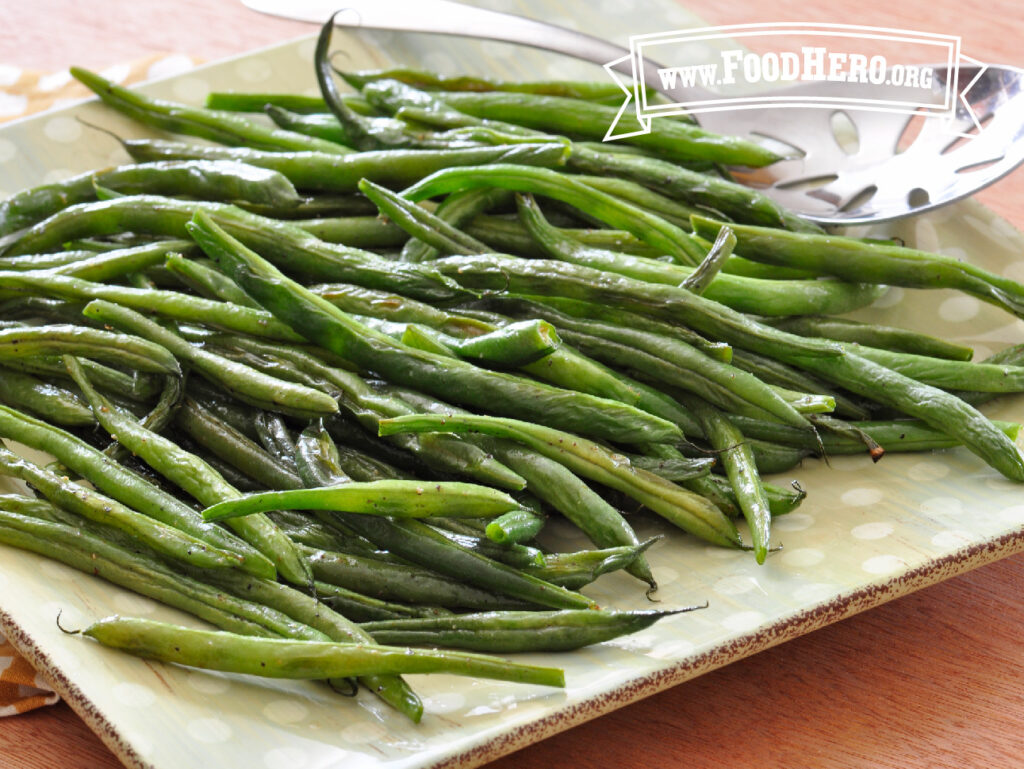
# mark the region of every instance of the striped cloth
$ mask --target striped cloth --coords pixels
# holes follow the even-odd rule
[[[6,639],[4,635],[0,633],[0,717],[14,715],[58,702],[59,698],[48,685]]]
[[[0,64],[0,123],[34,114],[52,108],[58,108],[90,96],[91,92],[72,78],[67,70],[51,73],[22,70],[18,67]],[[59,697],[7,640],[0,632],[0,717],[14,715],[59,702]],[[154,55],[130,64],[112,67],[102,71],[103,77],[121,84],[128,84],[173,75],[192,68],[196,63],[186,55],[165,53]]]
[[[53,108],[59,108],[92,95],[90,91],[73,79],[67,69],[50,73],[22,69],[15,66],[0,64],[0,122],[23,117]],[[129,84],[151,79],[166,77],[191,69],[196,62],[186,55],[162,53],[153,55],[129,64],[119,65],[105,69],[100,72],[105,78],[119,84]]]

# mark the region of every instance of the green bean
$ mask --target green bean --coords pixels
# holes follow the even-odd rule
[[[378,557],[386,561],[392,557],[379,551],[371,542],[359,536],[339,522],[330,522],[328,513],[317,513],[315,517],[304,512],[288,511],[275,511],[269,516],[294,542],[311,548],[371,557]]]
[[[430,93],[397,80],[387,79],[364,84],[360,89],[361,95],[379,112],[390,115],[410,125],[454,131],[481,127],[496,128],[506,133],[523,136],[538,135],[538,132],[502,121],[484,120],[454,109],[439,98],[436,93]],[[346,73],[338,73],[345,77]]]
[[[347,313],[402,323],[423,324],[454,336],[475,336],[493,331],[497,328],[492,324],[440,309],[428,304],[396,294],[344,284],[322,284],[308,287],[315,293]]]
[[[354,622],[376,621],[412,617],[443,616],[450,614],[449,610],[443,608],[405,604],[393,601],[386,601],[363,595],[358,592],[323,582],[318,581],[313,584],[319,601]]]
[[[295,112],[311,114],[325,112],[327,108],[322,97],[291,93],[258,93],[223,91],[214,91],[207,94],[205,105],[208,109],[241,112],[262,112],[267,104],[272,104]],[[349,99],[349,105],[353,102]]]
[[[576,138],[603,141],[609,128],[619,116],[617,108],[579,100],[553,96],[496,92],[476,93],[446,91],[435,94],[443,102],[460,111],[479,118],[502,121]],[[628,137],[622,141],[639,147],[652,149],[669,158],[680,161],[699,160],[758,167],[775,162],[779,157],[763,147],[744,140],[708,133],[697,126],[679,121],[654,121],[651,132]],[[624,115],[619,118],[619,128],[627,134],[639,127],[631,117]],[[371,100],[368,92],[372,86],[363,89],[365,97]]]
[[[595,189],[620,198],[636,205],[662,218],[683,230],[689,232],[691,228],[689,217],[702,211],[666,197],[655,191],[631,181],[610,176],[595,176],[579,174],[573,177]]]
[[[465,234],[460,230],[400,196],[367,180],[362,180],[360,184],[360,191],[376,204],[382,215],[394,222],[412,237],[420,239],[445,254],[464,253],[483,253],[489,250],[486,245]]]
[[[678,482],[708,475],[715,460],[711,458],[661,457],[655,457],[633,454],[626,455],[633,466],[640,468],[657,475],[669,481]]]
[[[258,440],[258,434],[255,424],[255,420],[258,413],[249,407],[227,396],[219,389],[199,378],[193,377],[187,381],[187,395],[200,406],[204,412],[208,412],[218,420],[227,424],[232,428],[254,441]]]
[[[26,229],[0,239],[0,251],[8,255],[15,255],[59,249],[67,242],[86,237],[110,235],[128,230],[174,238],[186,236],[182,226],[195,207],[225,205],[206,201],[182,201],[155,195],[137,195],[77,204],[67,207]]]
[[[336,117],[342,132],[344,143],[361,151],[375,150],[384,147],[393,147],[407,146],[404,123],[385,118],[386,127],[379,127],[373,123],[379,119],[359,115],[346,104],[334,80],[330,59],[329,48],[334,26],[335,12],[322,26],[317,41],[314,54],[314,69],[321,94],[328,111]]]
[[[483,306],[496,306],[514,317],[548,317],[567,328],[583,328],[577,324],[581,320],[599,321],[598,327],[609,326],[628,329],[657,337],[678,340],[697,349],[705,355],[723,363],[730,363],[734,352],[729,345],[719,342],[714,342],[684,326],[670,324],[617,308],[558,297],[537,297],[526,295],[518,295],[513,297],[491,296],[482,302]]]
[[[961,441],[964,445],[1008,478],[1024,482],[1024,459],[1015,445],[974,408],[956,397],[936,388],[920,383],[857,355],[848,353],[842,357],[830,359],[792,357],[789,361],[838,383],[850,391],[863,395],[915,417]]]
[[[6,449],[0,448],[0,473],[13,476],[32,484],[38,491],[55,503],[89,519],[110,525],[132,535],[165,555],[209,568],[227,568],[241,563],[241,556],[220,549],[189,534],[131,510],[115,500],[77,485],[19,457]]]
[[[0,434],[36,449],[52,455],[63,465],[87,479],[100,490],[127,506],[163,523],[181,530],[222,550],[238,553],[243,558],[240,568],[258,576],[274,576],[275,570],[270,562],[247,544],[217,526],[205,523],[196,511],[70,434],[11,409],[0,407]]]
[[[663,336],[598,321],[582,321],[542,307],[539,315],[555,324],[567,341],[587,354],[609,364],[626,367],[641,373],[641,378],[658,380],[702,395],[727,408],[754,415],[758,412],[768,413],[785,423],[800,427],[808,426],[806,419],[774,391],[751,374],[706,355],[680,339]]]
[[[220,593],[209,588],[198,595],[189,589],[194,587],[187,578],[162,568],[158,561],[144,559],[130,550],[112,545],[104,539],[84,531],[79,527],[48,520],[42,520],[8,512],[0,512],[0,542],[56,560],[85,573],[93,575],[192,614],[217,626],[237,632],[268,636],[274,633],[262,623],[241,617],[230,610],[223,594],[208,598],[203,592]]]
[[[737,311],[761,315],[800,315],[824,312],[847,312],[868,305],[884,293],[885,287],[863,284],[853,284],[830,280],[771,280],[719,273],[701,293],[707,298],[724,304]],[[520,219],[547,255],[552,258],[621,275],[645,282],[678,286],[692,277],[694,270],[688,266],[671,264],[641,256],[633,256],[583,245],[549,224],[534,201],[526,196],[517,198]]]
[[[114,394],[138,402],[148,402],[159,394],[160,378],[146,374],[129,374],[86,359],[82,363],[96,383],[98,387],[109,394]],[[59,356],[42,356],[22,359],[10,359],[3,361],[3,367],[48,376],[67,378],[66,369]]]
[[[895,420],[853,421],[848,424],[865,433],[887,452],[903,452],[937,450],[962,445],[960,440],[919,420],[899,419]],[[864,442],[824,431],[820,436],[820,444],[808,432],[793,430],[769,423],[733,416],[733,420],[745,434],[752,438],[771,441],[817,453],[823,449],[826,455],[838,455],[860,453],[864,451]],[[1017,423],[993,420],[993,425],[1000,430],[1012,441],[1016,440],[1020,427]]]
[[[780,445],[773,442],[754,439],[748,439],[746,443],[752,452],[754,464],[758,473],[762,475],[768,475],[786,472],[800,464],[805,457],[809,455],[808,451]]]
[[[99,328],[99,324],[95,324],[82,316],[81,312],[85,305],[80,302],[75,302],[21,294],[0,302],[0,316],[4,317],[8,328],[20,325],[31,325],[42,321],[50,322],[88,325]]]
[[[223,477],[200,458],[184,450],[166,438],[139,427],[125,433],[124,440],[133,440],[132,450],[156,471],[173,482],[204,505],[211,505],[223,499],[239,496],[239,492],[226,482]],[[264,516],[256,516],[230,522],[231,528],[273,562],[285,578],[298,584],[306,584],[312,576],[288,539]],[[204,426],[204,414],[190,406],[187,398],[177,415],[179,420],[185,417]]]
[[[651,473],[632,467],[626,458],[590,441],[549,428],[516,420],[491,417],[455,415],[442,417],[433,415],[413,415],[381,421],[381,435],[404,431],[423,432],[457,432],[478,431],[523,443],[538,452],[565,465],[575,473],[602,483],[622,492],[684,529],[711,542],[735,547],[740,541],[735,529],[722,513],[704,500]]]
[[[509,191],[496,188],[479,188],[449,195],[439,204],[434,212],[435,216],[457,228],[461,228],[477,216],[512,198]],[[420,262],[427,261],[439,256],[439,251],[415,237],[409,240],[403,248],[401,257],[403,261]]]
[[[230,234],[271,261],[280,263],[290,272],[317,280],[337,280],[370,288],[390,291],[428,301],[449,300],[466,293],[452,280],[442,276],[429,266],[397,263],[368,252],[324,242],[301,229],[285,222],[278,222],[249,214],[233,208],[218,208],[216,212],[217,220]]]
[[[835,402],[831,395],[795,392],[776,385],[770,385],[770,388],[799,413],[806,415],[814,415],[831,414],[835,409]]]
[[[215,269],[206,265],[199,261],[185,258],[180,253],[171,253],[166,256],[165,266],[196,292],[207,298],[257,309],[262,309],[228,278]]]
[[[693,422],[677,404],[653,388],[625,377],[563,345],[541,360],[523,367],[523,371],[543,381],[636,406],[671,422],[690,432],[694,432]],[[315,293],[327,299],[344,311],[407,322],[423,323],[459,337],[473,336],[495,330],[509,319],[488,314],[487,320],[447,313],[406,298],[351,287],[331,285],[311,287]],[[638,325],[643,322],[657,324],[634,314],[627,323]],[[695,340],[706,347],[708,343],[695,333],[683,338]],[[722,347],[709,347],[710,354],[721,354]],[[672,334],[682,334],[666,325]],[[537,313],[531,311],[528,317],[536,317]]]
[[[849,343],[840,343],[850,352],[925,384],[948,390],[955,389],[994,392],[1019,392],[1024,390],[1024,366],[1002,365],[936,358],[900,352],[895,352]]]
[[[797,482],[793,481],[790,489],[783,488],[766,483],[762,483],[772,518],[792,512],[801,504],[807,493]],[[727,495],[736,503],[735,493],[728,479],[710,474],[709,479],[716,484],[721,493]],[[737,515],[739,510],[737,505]]]
[[[522,543],[533,539],[542,529],[546,521],[546,517],[533,510],[520,508],[498,516],[486,525],[486,536],[491,540],[500,544],[513,543]]]
[[[93,416],[87,405],[75,393],[26,373],[5,369],[0,372],[0,402],[19,409],[26,409],[57,424],[68,426],[84,426],[94,424]]]
[[[470,584],[536,604],[558,608],[591,606],[585,597],[568,592],[457,545],[432,528],[412,519],[392,519],[358,515],[344,517],[347,524],[371,541],[407,560]],[[300,444],[305,441],[311,462],[320,466],[316,477],[309,479],[315,483],[345,481],[338,466],[333,444],[326,435],[307,432],[300,439]],[[468,606],[464,592],[470,586],[462,585],[463,591],[458,599]]]
[[[352,482],[337,487],[266,492],[220,503],[204,510],[204,519],[211,521],[279,509],[339,510],[351,513],[418,518],[440,515],[479,517],[492,517],[517,508],[518,504],[507,494],[481,486],[456,482],[425,483],[421,481],[388,480],[369,483]]]
[[[89,250],[67,250],[62,252],[52,253],[28,254],[0,258],[0,270],[7,271],[28,271],[47,270],[59,267],[63,267],[95,256],[96,252]]]
[[[283,418],[278,414],[273,414],[266,412],[260,412],[257,416],[255,422],[260,444],[273,459],[290,470],[297,472],[295,461],[295,443]]]
[[[77,278],[49,273],[21,272],[0,272],[0,288],[21,293],[36,292],[73,299],[90,300],[101,299],[141,311],[152,312],[174,320],[212,325],[258,336],[287,341],[301,341],[301,337],[265,311],[165,290],[146,290],[99,284]]]
[[[188,195],[195,198],[218,200],[245,200],[253,203],[285,208],[297,206],[300,199],[291,182],[278,172],[231,161],[189,160],[185,161],[158,161],[87,172],[62,181],[24,190],[0,203],[0,235],[5,235],[33,224],[71,205],[96,199],[94,183],[126,194],[146,194]]]
[[[239,347],[256,353],[260,360],[249,359],[254,366],[262,365],[261,361],[269,361],[276,366],[275,373],[282,376],[291,376],[312,386],[324,388],[338,398],[339,406],[353,414],[363,426],[375,433],[380,417],[408,413],[415,411],[390,397],[376,393],[357,375],[326,365],[320,360],[300,350],[268,346],[252,340],[237,339],[233,342]],[[523,488],[525,480],[475,446],[450,436],[424,436],[416,440],[397,440],[397,444],[412,453],[427,466],[442,472],[463,475],[486,484],[517,490]]]
[[[263,107],[262,111],[280,128],[341,145],[348,145],[350,141],[349,135],[335,116],[329,113],[296,113],[272,104],[268,104]],[[371,120],[377,120],[381,118],[367,118]]]
[[[297,489],[302,487],[301,481],[294,469],[283,465],[260,446],[227,424],[219,423],[215,416],[207,412],[192,399],[186,398],[177,415],[177,423],[196,442],[242,473],[264,486],[272,488]]]
[[[510,441],[476,438],[475,442],[490,452],[526,479],[529,490],[571,521],[599,547],[632,546],[639,542],[633,530],[623,516],[563,465],[537,451]],[[418,393],[403,390],[400,395],[419,411],[444,415],[469,413]],[[648,583],[653,591],[657,587],[647,561],[642,555],[638,555],[626,568],[630,574]]]
[[[777,230],[743,225],[730,225],[738,240],[738,249],[748,258],[768,263],[814,270],[821,274],[833,275],[844,279],[918,288],[955,288],[1018,315],[1024,314],[1024,286],[1016,282],[954,258],[890,244],[836,236],[781,232]],[[715,237],[722,223],[696,215],[692,220],[696,232],[707,237]]]
[[[664,617],[689,609],[670,611],[652,611],[626,612],[609,610],[544,612],[494,612],[446,617],[401,619],[366,623],[362,626],[378,643],[438,646],[496,653],[569,651],[642,630]]]
[[[181,449],[194,455],[204,462],[215,471],[231,486],[241,493],[248,493],[262,491],[267,488],[264,484],[239,470],[235,467],[192,438],[190,433],[179,423],[183,420],[178,419],[179,424],[173,425],[174,430],[168,435]]]
[[[541,452],[519,445],[502,441],[492,441],[486,445],[501,459],[527,480],[527,488],[574,524],[598,547],[635,546],[639,541],[632,527],[619,512],[559,461]],[[658,588],[649,565],[642,554],[638,554],[624,567],[632,575],[648,583],[652,590]]]
[[[439,275],[429,267],[409,264],[399,265],[366,251],[324,242],[292,223],[260,217],[229,205],[204,201],[183,201],[157,196],[139,195],[69,207],[29,229],[16,234],[15,239],[7,244],[7,254],[44,250],[85,233],[114,232],[126,229],[174,237],[185,235],[185,225],[195,211],[201,209],[214,212],[229,231],[273,258],[285,260],[290,269],[323,280],[344,280],[411,294],[424,299],[448,299],[461,293],[453,282]]]
[[[679,435],[678,429],[666,421],[620,403],[559,389],[500,372],[485,371],[466,362],[422,352],[403,346],[355,321],[332,305],[283,275],[271,265],[227,235],[211,220],[200,213],[192,228],[194,236],[246,291],[277,316],[292,323],[313,341],[366,369],[375,371],[396,383],[444,394],[449,399],[487,408],[498,407],[519,414],[541,418],[552,424],[618,441],[670,439]]]
[[[565,686],[562,670],[520,664],[468,653],[442,652],[360,644],[349,644],[281,639],[260,639],[223,632],[202,631],[143,619],[110,617],[92,624],[81,632],[105,645],[139,656],[194,667],[280,678],[318,679],[373,675],[440,672],[549,686]]]
[[[729,227],[723,227],[704,260],[682,283],[681,286],[697,294],[703,294],[709,285],[719,273],[726,262],[731,256],[736,243],[736,239]]]
[[[503,291],[513,294],[528,294],[560,297],[616,306],[623,309],[686,325],[704,334],[733,345],[757,350],[766,354],[777,349],[809,357],[830,359],[843,354],[837,345],[820,340],[805,338],[772,329],[720,304],[675,286],[649,283],[584,267],[543,260],[523,260],[495,255],[446,257],[430,263],[439,271],[457,277],[462,285],[476,289]]]
[[[362,533],[380,546],[408,560],[479,587],[534,604],[554,608],[594,608],[594,602],[582,595],[563,589],[523,571],[514,569],[456,545],[422,522],[410,519],[390,521],[374,517],[367,517],[366,529]]]
[[[316,194],[302,198],[297,206],[286,209],[276,207],[252,204],[245,201],[236,201],[235,205],[251,213],[271,218],[293,220],[312,219],[328,217],[355,217],[375,214],[376,208],[372,203],[360,195],[348,194]]]
[[[592,175],[618,177],[648,186],[666,196],[720,212],[733,220],[800,231],[821,232],[820,228],[783,208],[766,195],[750,187],[708,174],[693,171],[668,161],[665,157],[646,157],[610,152],[607,144],[596,150],[574,142],[568,164],[572,170]]]
[[[355,481],[364,482],[379,480],[409,478],[409,476],[385,461],[367,454],[348,446],[337,446],[339,467]]]
[[[480,361],[488,365],[510,368],[526,367],[549,356],[559,348],[561,341],[554,326],[546,321],[534,319],[511,323],[488,333],[463,339],[448,336],[430,329],[426,330],[446,349],[464,359]],[[407,341],[408,332],[423,328],[410,323],[402,337],[402,342],[421,349],[428,349]]]
[[[830,397],[835,404],[835,414],[857,419],[867,419],[871,415],[867,405],[845,394],[839,394],[819,379],[805,372],[783,363],[747,350],[734,350],[733,355],[734,365],[753,374],[765,383],[807,393],[816,393]]]
[[[48,325],[31,327],[0,329],[0,359],[7,360],[44,355],[76,354],[146,372],[170,374],[180,374],[181,370],[177,360],[167,349],[156,343],[133,336],[80,326],[62,325]]]
[[[265,111],[274,123],[282,128],[313,137],[342,144],[351,144],[359,133],[364,133],[376,140],[366,144],[367,150],[387,148],[446,149],[470,146],[522,143],[535,144],[544,137],[514,135],[485,127],[461,128],[439,132],[425,130],[413,124],[404,114],[401,121],[390,117],[362,116],[354,112],[352,117],[359,127],[355,129],[351,123],[343,125],[334,114],[296,114],[272,105],[266,105]]]
[[[126,248],[120,248],[96,254],[69,264],[52,268],[52,274],[68,276],[88,281],[100,282],[123,276],[134,271],[146,270],[162,261],[166,253],[171,250],[189,250],[195,246],[191,242],[179,240],[169,240]],[[38,273],[32,271],[25,274],[33,275]]]
[[[625,201],[594,189],[572,177],[547,169],[500,163],[479,167],[448,168],[434,173],[405,190],[401,195],[413,202],[443,194],[482,187],[497,187],[552,197],[582,210],[613,227],[625,230],[683,263],[697,265],[704,256],[704,250],[684,231],[655,215]]]
[[[457,166],[475,166],[498,162],[556,167],[564,164],[567,150],[562,144],[547,142],[447,149],[420,149],[373,151],[340,156],[319,152],[267,152],[245,148],[224,148],[153,139],[122,140],[126,150],[138,161],[185,159],[234,160],[280,172],[301,190],[346,194],[357,193],[359,181],[364,178],[390,188],[402,188],[441,169]]]
[[[70,540],[70,548],[58,545],[54,553],[34,547],[31,539],[13,543],[59,559],[74,567],[103,577],[134,591],[194,614],[222,628],[257,636],[277,635],[308,640],[331,640],[345,624],[343,619],[318,606],[315,617],[291,596],[305,597],[269,580],[260,580],[229,570],[213,570],[191,569],[192,577],[162,565],[153,552],[108,527],[93,524],[50,507],[47,511],[33,511],[45,520],[26,523],[14,517],[21,534],[48,534],[59,541]],[[340,640],[367,639],[367,635],[351,624],[349,632],[342,632]],[[292,618],[296,613],[314,621],[328,632],[323,632]],[[228,585],[236,590],[233,596],[210,585],[208,581]],[[414,720],[418,719],[421,709],[413,708],[407,712]],[[260,595],[261,603],[251,601],[253,595]],[[404,713],[403,700],[398,700],[397,704]],[[0,540],[4,522],[0,517]],[[246,587],[239,591],[239,581]]]
[[[132,310],[100,300],[94,300],[84,309],[87,316],[129,330],[163,346],[188,363],[205,378],[220,385],[235,397],[259,408],[267,408],[298,416],[308,417],[337,412],[337,404],[332,398],[317,390],[274,378],[190,344],[176,334],[165,329]]]
[[[504,608],[517,603],[503,596],[467,583],[464,579],[443,575],[426,567],[404,563],[392,563],[375,558],[308,548],[302,549],[312,566],[318,582],[358,592],[389,603],[440,607],[450,609],[494,610]]]
[[[460,91],[483,92],[496,91],[539,94],[594,101],[612,99],[616,102],[622,102],[622,90],[612,83],[583,81],[540,81],[532,82],[504,81],[472,76],[445,77],[432,72],[410,69],[387,69],[383,70],[368,70],[339,73],[349,84],[360,90],[368,83],[383,80],[396,80],[422,90]]]
[[[271,129],[230,112],[216,111],[151,98],[117,85],[90,71],[77,67],[71,67],[71,74],[95,93],[108,105],[143,123],[172,132],[197,136],[228,145],[244,145],[275,151],[292,151],[313,150],[327,153],[341,154],[351,151],[329,142],[318,141],[292,132]]]
[[[771,511],[759,475],[753,452],[740,431],[732,423],[727,416],[712,406],[693,397],[684,397],[683,402],[697,418],[709,442],[716,452],[725,470],[737,502],[750,528],[756,562],[763,565],[770,547]]]
[[[339,556],[315,553],[314,568],[320,570],[319,576],[334,583],[357,584],[364,593],[369,584],[377,585],[376,591],[404,596],[404,600],[433,603],[445,606],[468,606],[495,605],[495,599],[491,593],[421,570],[412,570],[399,564],[393,578],[388,577],[390,566],[376,567]],[[297,457],[304,480],[309,487],[331,486],[350,482],[341,469],[339,452],[330,437],[321,427],[310,427],[299,437]],[[401,551],[402,543],[416,547],[416,541],[422,537],[415,531],[406,531],[384,519],[342,513],[337,515],[337,520],[356,531],[373,537],[383,532],[386,539],[397,541]],[[461,555],[462,547],[454,542],[450,545],[450,551]],[[442,540],[431,540],[426,543],[429,550]],[[508,603],[508,599],[498,599],[499,603]],[[370,569],[370,575],[364,574],[366,568]],[[379,554],[370,554],[379,559]]]
[[[468,526],[460,525],[467,519],[432,518],[429,523],[432,528],[450,541],[468,551],[482,555],[495,561],[521,570],[529,566],[543,564],[543,554],[538,548],[516,543],[498,544],[487,538],[483,532],[475,530]]]
[[[293,220],[292,223],[317,238],[328,243],[342,244],[349,247],[364,249],[396,249],[404,245],[409,237],[405,230],[393,221],[375,216],[350,216],[300,220]]]
[[[602,575],[623,569],[628,571],[651,545],[661,537],[656,537],[637,544],[565,553],[557,553],[544,555],[544,565],[526,567],[526,571],[535,576],[568,589],[579,589],[593,582]]]
[[[269,580],[248,578],[235,572],[221,573],[204,572],[198,577],[224,588],[239,596],[276,610],[314,629],[332,640],[342,642],[372,642],[371,636],[344,616],[324,606],[318,598],[306,595],[288,586]],[[422,715],[422,702],[400,678],[389,676],[368,676],[360,678],[360,683],[415,722],[419,722]],[[364,596],[351,603],[358,603],[366,612],[381,608],[380,603]]]
[[[469,234],[487,244],[496,252],[519,255],[530,258],[545,258],[546,255],[518,220],[507,215],[480,214],[460,226]],[[654,257],[663,256],[659,250],[651,247],[628,232],[615,229],[586,229],[572,228],[568,224],[558,228],[561,233],[588,246],[637,255]],[[438,206],[439,211],[446,200],[457,195],[467,195],[472,192],[485,191],[511,193],[499,188],[479,188],[447,196]]]
[[[138,423],[152,432],[161,432],[167,426],[180,402],[184,392],[186,375],[182,377],[164,377],[164,387],[157,402],[153,407]],[[114,442],[103,451],[105,455],[120,461],[126,451],[119,442]],[[79,361],[79,371],[82,365]]]
[[[899,352],[958,361],[970,361],[973,355],[971,348],[934,337],[905,329],[860,322],[842,318],[824,317],[796,317],[767,320],[771,325],[802,335],[821,337]]]

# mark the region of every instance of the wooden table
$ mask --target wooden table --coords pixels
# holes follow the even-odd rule
[[[634,766],[745,767],[897,767],[905,769],[1020,766],[1024,760],[1024,555],[1018,555],[901,599],[691,681],[494,762],[489,769],[545,769],[557,763],[579,769]],[[99,0],[80,4],[67,0],[38,0],[0,8],[0,63],[53,71],[74,63],[98,69],[160,51],[179,51],[208,61],[311,32],[310,26],[252,14],[231,0]],[[898,4],[881,0],[810,6],[801,0],[776,0],[769,6],[747,1],[686,0],[686,5],[713,24],[778,21],[808,21],[874,25],[962,35],[965,52],[988,61],[1024,65],[1017,30],[1024,15],[1012,0],[989,2],[984,10],[946,0],[912,0]],[[65,704],[0,722],[0,766],[33,769],[112,769],[121,765]],[[1024,227],[1024,173],[1019,172],[979,195],[981,200],[1019,227]],[[639,19],[636,32],[650,31]]]

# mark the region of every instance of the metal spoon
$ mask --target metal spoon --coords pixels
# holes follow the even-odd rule
[[[956,132],[968,132],[975,124],[960,99],[952,131],[937,119],[919,119],[921,131],[905,148],[913,115],[846,109],[840,121],[834,109],[798,107],[704,112],[698,122],[708,130],[760,140],[775,140],[792,148],[791,157],[761,169],[732,169],[737,180],[758,188],[793,211],[822,224],[856,224],[897,219],[949,204],[988,186],[1024,162],[1024,70],[1003,66],[960,67],[960,88],[974,82],[964,96],[985,129],[971,139],[957,139]],[[573,30],[518,16],[440,0],[241,0],[247,6],[263,13],[321,23],[335,10],[345,9],[336,19],[338,26],[445,34],[513,43],[549,50],[602,65],[629,54],[628,49]],[[806,82],[775,91],[774,95],[799,97],[850,96],[849,84]],[[659,65],[644,58],[647,84],[660,84]],[[945,68],[935,68],[934,88],[941,92],[949,75]],[[715,97],[709,92],[687,87],[687,101]],[[884,99],[886,86],[872,85],[871,97]],[[677,92],[662,90],[672,101],[683,101]],[[615,68],[632,75],[629,60]]]

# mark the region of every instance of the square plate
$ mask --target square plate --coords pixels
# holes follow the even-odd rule
[[[321,686],[206,673],[141,661],[62,634],[53,622],[60,609],[64,626],[77,627],[113,612],[197,624],[178,612],[35,555],[0,547],[0,623],[9,637],[128,766],[183,766],[396,767],[474,766],[724,664],[1024,548],[1024,511],[1018,486],[1003,479],[964,449],[917,455],[890,455],[874,467],[866,456],[833,459],[830,468],[815,460],[773,482],[797,478],[810,494],[801,509],[776,521],[774,538],[786,546],[759,568],[748,554],[703,546],[646,515],[634,519],[639,536],[666,535],[650,552],[662,608],[710,601],[708,610],[672,617],[641,633],[570,654],[523,656],[526,661],[564,666],[568,684],[564,691],[443,676],[409,676],[427,704],[423,723],[415,727],[365,694],[347,701]],[[0,166],[5,192],[127,159],[113,139],[80,125],[77,116],[132,137],[146,132],[92,101],[0,128]],[[447,72],[472,71],[510,78],[601,77],[592,66],[508,46],[382,34],[339,37],[348,66],[418,65]],[[979,357],[1024,339],[1024,322],[976,300],[953,293],[893,289],[861,316],[973,344]],[[863,235],[899,235],[910,245],[971,259],[993,271],[1021,279],[1024,238],[1007,223],[970,201]],[[150,94],[196,103],[210,90],[316,91],[311,62],[314,41],[309,38],[211,65],[143,87]],[[693,25],[694,19],[670,2],[639,0],[630,4],[602,3],[602,15],[587,16],[590,31],[615,40],[624,29],[637,33]],[[649,607],[638,582],[618,573],[604,577],[585,591],[606,607]],[[584,546],[569,526],[554,521],[545,536],[559,550]],[[986,411],[995,418],[1024,420],[1024,402],[1005,398]],[[516,10],[537,15],[537,3],[521,2]]]

